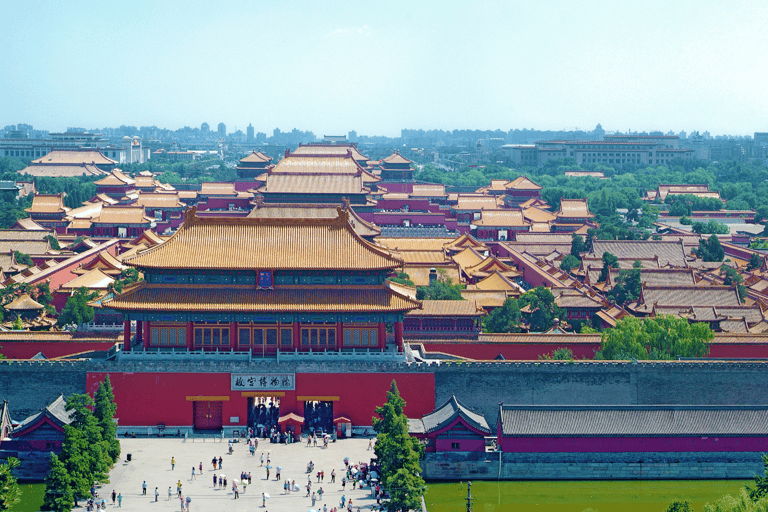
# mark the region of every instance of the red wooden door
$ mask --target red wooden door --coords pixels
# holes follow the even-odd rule
[[[220,430],[223,424],[222,402],[210,401],[196,401],[194,404],[194,428],[201,430]]]

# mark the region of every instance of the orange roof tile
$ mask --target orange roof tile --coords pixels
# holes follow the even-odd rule
[[[260,188],[258,192],[267,193],[318,193],[341,194],[362,194],[367,193],[368,189],[364,188],[361,175],[339,174],[271,174],[268,178],[265,186]]]
[[[31,161],[31,164],[60,165],[82,164],[111,165],[119,163],[103,155],[100,150],[54,150],[42,157]]]
[[[145,216],[145,212],[143,207],[103,207],[98,217],[92,220],[94,223],[113,224],[144,224],[152,222],[154,220]]]
[[[111,173],[105,177],[93,183],[99,186],[115,186],[134,185],[136,181],[123,173],[120,169],[113,169]]]
[[[84,175],[89,176],[103,176],[109,174],[93,164],[74,164],[72,165],[31,165],[19,171],[20,174],[36,177],[79,177]]]
[[[347,213],[340,209],[337,219],[294,219],[197,217],[196,209],[188,210],[183,226],[165,243],[151,248],[123,262],[140,268],[239,269],[343,269],[365,270],[392,269],[401,267],[402,261],[383,249],[360,238],[349,224]]]
[[[453,255],[453,261],[459,265],[463,269],[469,268],[474,266],[480,263],[484,260],[483,256],[479,254],[471,247],[467,247],[467,248],[457,254]]]
[[[530,225],[530,222],[526,221],[523,217],[522,211],[519,209],[507,209],[503,210],[483,210],[481,214],[481,218],[471,222],[476,226],[494,227],[521,227]]]
[[[324,287],[291,285],[278,287],[273,290],[256,290],[253,286],[231,285],[154,285],[142,283],[105,302],[104,307],[120,310],[181,311],[278,312],[356,312],[379,311],[408,311],[419,307],[419,302],[394,292],[385,286],[354,286]]]
[[[64,194],[36,194],[33,199],[32,205],[28,208],[24,212],[33,213],[62,213],[67,212],[70,208],[65,207],[63,202]]]
[[[200,195],[236,195],[237,193],[234,183],[224,182],[204,182],[201,184],[201,188]]]
[[[506,185],[506,189],[519,190],[540,190],[543,188],[524,176],[520,176],[514,180],[513,180]]]
[[[265,154],[260,150],[257,152],[253,149],[252,153],[239,160],[242,163],[250,163],[254,162],[259,163],[268,162],[272,161],[272,158]]]
[[[447,316],[451,317],[464,316],[483,316],[486,312],[473,300],[425,300],[421,301],[422,308],[410,311],[406,316]]]
[[[300,156],[300,154],[291,154],[280,161],[271,172],[272,175],[288,173],[331,174],[350,174],[354,175],[360,173],[362,169],[359,165],[353,158],[341,156]]]
[[[596,215],[590,213],[586,199],[571,199],[561,198],[560,210],[556,213],[557,217],[574,218],[591,218]]]
[[[305,145],[301,145],[290,154],[295,155],[323,155],[346,156],[347,154],[351,154],[352,158],[358,162],[363,161],[367,162],[368,158],[359,151],[355,145],[351,144],[330,145],[322,144],[309,144]]]
[[[18,297],[10,303],[4,306],[3,305],[4,309],[9,310],[17,311],[32,310],[39,310],[44,309],[44,306],[31,298],[29,294],[25,293]]]
[[[402,164],[409,164],[413,162],[411,161],[401,155],[396,151],[390,155],[382,160],[383,163]]]

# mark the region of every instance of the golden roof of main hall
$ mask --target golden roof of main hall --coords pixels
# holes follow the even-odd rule
[[[116,186],[133,185],[137,182],[130,177],[126,175],[119,169],[113,169],[110,174],[103,178],[99,180],[94,182],[95,185],[102,186]]]
[[[344,174],[327,174],[319,173],[317,174],[272,174],[268,176],[266,185],[257,190],[262,193],[314,193],[337,194],[364,194],[370,191],[363,184],[362,175]]]
[[[273,158],[261,152],[261,148],[257,153],[255,149],[251,153],[239,160],[239,162],[243,163],[258,162],[256,163],[270,162]]]
[[[296,269],[376,270],[394,269],[402,266],[402,261],[388,251],[362,239],[349,224],[349,214],[339,208],[337,217],[332,219],[314,218],[252,218],[198,217],[194,208],[186,212],[184,225],[166,242],[143,251],[134,257],[125,259],[123,263],[141,268],[194,269],[265,269],[269,270]]]
[[[25,212],[32,213],[61,213],[66,212],[70,209],[64,206],[64,193],[59,194],[37,194],[34,196],[32,204],[29,208],[25,209]]]
[[[345,156],[349,154],[351,155],[353,159],[359,162],[363,161],[368,162],[368,157],[364,155],[353,145],[332,145],[310,144],[308,145],[301,145],[290,154],[295,155],[324,155]]]
[[[376,311],[407,311],[419,308],[420,303],[385,286],[351,286],[321,287],[306,285],[292,285],[280,286],[273,290],[257,290],[251,285],[174,285],[150,284],[143,282],[128,289],[122,294],[103,302],[102,306],[118,310],[130,310],[215,312],[315,312],[344,313]]]
[[[42,157],[31,161],[31,164],[58,165],[80,165],[84,164],[107,165],[113,165],[119,163],[103,155],[100,150],[96,149],[90,150],[61,150],[54,150]]]

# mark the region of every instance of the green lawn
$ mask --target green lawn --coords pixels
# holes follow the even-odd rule
[[[696,511],[705,503],[713,501],[726,494],[735,494],[744,485],[753,481],[729,480],[690,481],[544,481],[472,482],[473,512],[580,512],[589,508],[599,512],[663,512],[670,503],[677,499],[689,500]],[[466,508],[467,484],[449,483],[428,483],[425,498],[428,512],[465,512]]]
[[[45,484],[39,483],[37,484],[20,484],[21,492],[22,490],[21,502],[12,508],[11,511],[16,512],[34,512],[38,511],[43,502],[45,491]]]

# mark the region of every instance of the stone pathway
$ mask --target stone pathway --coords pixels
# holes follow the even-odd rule
[[[339,507],[342,494],[353,501],[353,511],[369,512],[376,503],[369,488],[352,490],[350,482],[342,492],[341,481],[346,472],[344,458],[349,456],[350,464],[369,462],[374,455],[372,450],[368,450],[368,438],[345,439],[330,443],[328,448],[306,447],[306,442],[287,445],[271,444],[260,438],[256,456],[251,457],[247,443],[233,443],[234,453],[228,456],[228,443],[209,439],[167,439],[121,439],[121,459],[110,474],[110,482],[99,489],[99,497],[108,499],[107,509],[118,508],[117,503],[113,507],[110,496],[113,489],[123,495],[122,510],[148,512],[166,510],[180,510],[180,501],[176,495],[176,483],[181,482],[183,495],[191,497],[190,511],[219,511],[306,512],[313,508],[318,512],[323,512],[323,504],[329,512],[333,507]],[[311,459],[316,466],[312,475],[312,491],[323,489],[323,498],[312,507],[310,498],[306,497],[307,474],[306,467]],[[252,485],[248,485],[245,492],[239,484],[240,496],[236,501],[232,488],[232,478],[239,479],[241,471],[251,472]],[[228,488],[213,487],[213,473],[227,475]],[[299,492],[284,493],[283,482],[287,479],[294,480],[300,488]],[[223,470],[214,470],[210,459],[221,456],[223,460]],[[266,458],[270,456],[270,480],[266,479]],[[318,483],[316,473],[321,470],[325,472],[324,481]],[[262,492],[268,493],[270,497],[262,509]],[[277,465],[282,467],[280,480],[275,479]],[[142,496],[142,484],[145,480],[147,484],[147,496]],[[337,481],[331,484],[331,472],[335,468]],[[153,499],[156,486],[160,494],[157,504]],[[171,469],[171,457],[176,461],[175,469]],[[172,497],[168,499],[168,486],[172,487]],[[127,453],[132,455],[132,461],[126,462]],[[198,472],[200,461],[203,465],[203,473]],[[264,467],[259,461],[264,453]],[[192,479],[192,467],[196,475]]]

